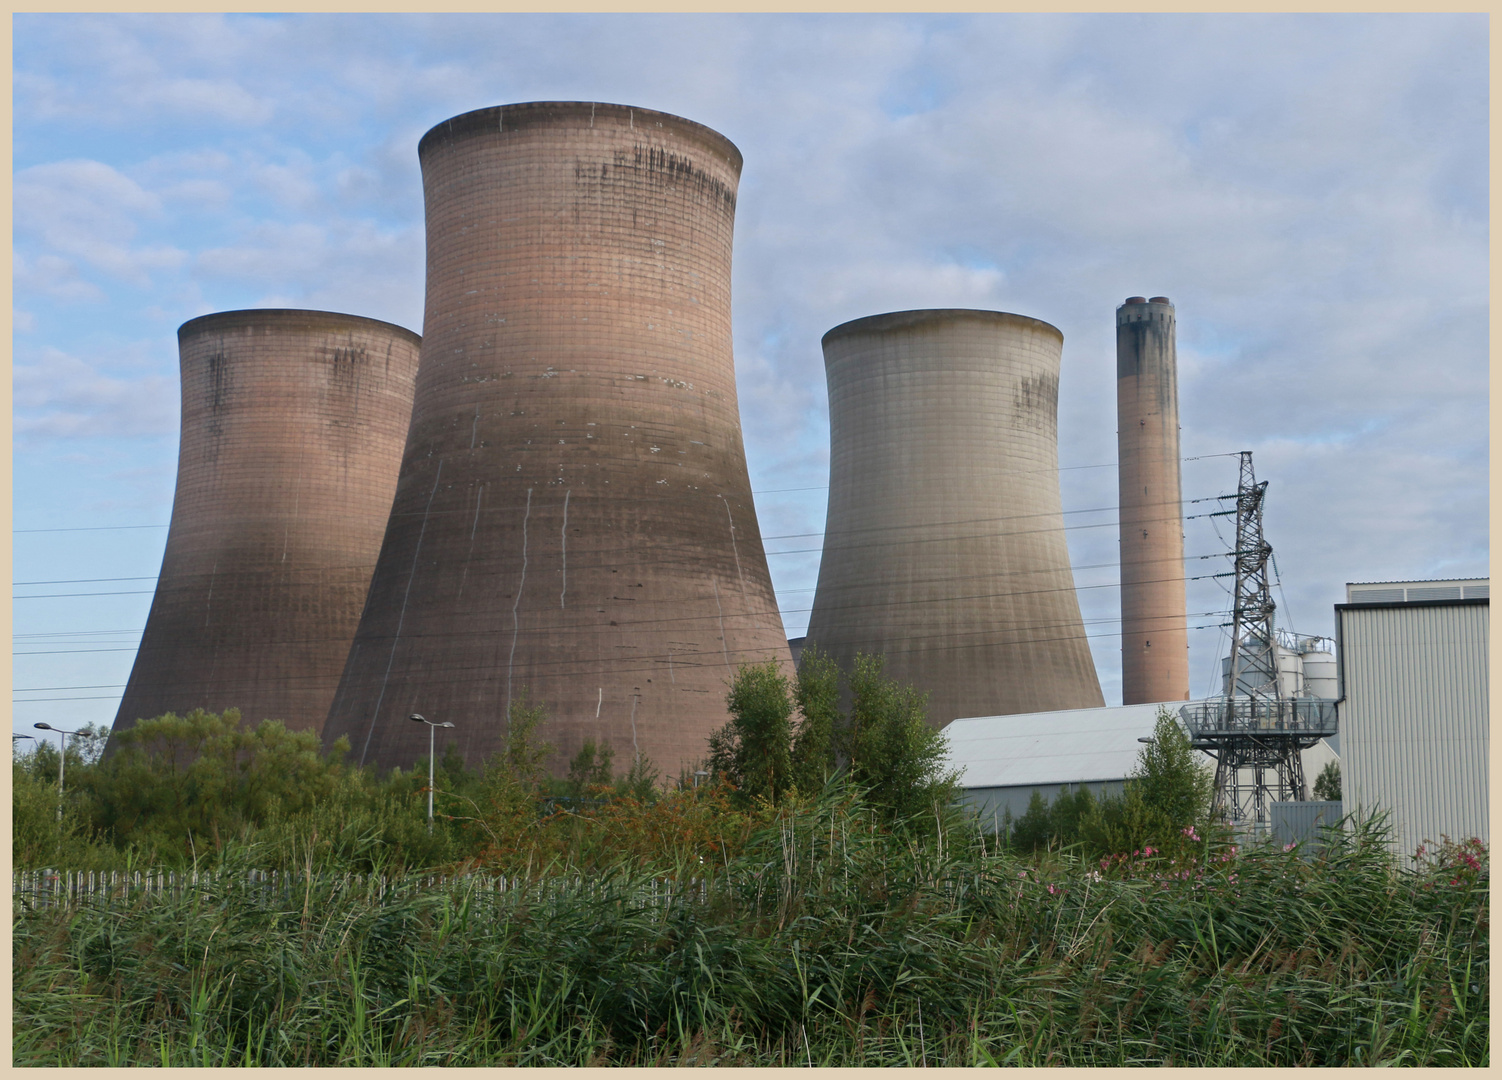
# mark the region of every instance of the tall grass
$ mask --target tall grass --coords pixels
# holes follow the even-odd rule
[[[953,813],[890,829],[850,790],[833,786],[818,803],[784,811],[716,862],[688,852],[675,861],[625,861],[578,878],[562,861],[530,868],[528,887],[500,893],[469,877],[440,888],[352,889],[317,873],[273,901],[242,883],[257,850],[226,846],[213,884],[197,892],[106,906],[17,911],[13,937],[15,1065],[977,1065],[1346,1065],[1367,1064],[1482,1065],[1488,1062],[1487,870],[1400,872],[1370,823],[1332,837],[1317,858],[1272,849],[1230,853],[1207,843],[1192,865],[1159,857],[1088,863],[1067,853],[1008,855]],[[673,877],[705,879],[705,894],[681,889],[669,901],[649,883]]]

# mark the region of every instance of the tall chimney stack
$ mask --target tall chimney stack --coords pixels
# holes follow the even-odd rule
[[[1117,370],[1122,639],[1122,702],[1128,704],[1188,700],[1189,689],[1180,471],[1174,307],[1167,297],[1130,297],[1117,310]]]

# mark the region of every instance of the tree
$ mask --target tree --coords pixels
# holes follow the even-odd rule
[[[545,762],[553,751],[553,745],[540,737],[539,729],[549,721],[545,705],[530,705],[528,691],[524,689],[511,701],[507,715],[508,723],[504,745],[495,763],[511,780],[525,788],[534,789],[540,786],[545,772]]]
[[[1048,803],[1041,791],[1034,789],[1024,814],[1013,823],[1007,840],[1011,847],[1020,851],[1033,851],[1046,846],[1051,834],[1051,817]]]
[[[591,788],[608,787],[613,782],[613,747],[608,743],[597,745],[593,738],[585,738],[579,751],[570,762],[567,777],[570,793],[577,798],[587,795]]]
[[[191,850],[218,845],[243,826],[264,824],[272,815],[306,811],[336,786],[344,770],[341,761],[349,746],[342,738],[326,756],[316,731],[289,731],[280,720],[264,720],[251,729],[242,729],[238,709],[215,714],[199,709],[181,717],[171,713],[142,721],[116,735],[117,750],[97,764],[86,779],[98,827],[120,843],[150,833]]]
[[[1168,709],[1159,708],[1153,739],[1142,749],[1122,795],[1104,797],[1082,818],[1080,837],[1098,853],[1106,854],[1135,850],[1151,845],[1160,850],[1174,850],[1186,842],[1184,829],[1208,826],[1213,794],[1213,773],[1200,760],[1188,737]]]
[[[1167,708],[1160,708],[1157,715],[1154,736],[1139,754],[1138,761],[1129,781],[1150,813],[1161,816],[1167,826],[1176,830],[1206,822],[1213,797],[1213,775],[1192,745],[1188,736]]]
[[[1062,848],[1078,842],[1082,837],[1085,824],[1096,811],[1096,801],[1088,788],[1081,786],[1071,791],[1069,785],[1062,786],[1051,803],[1038,790],[1034,790],[1024,815],[1013,824],[1009,820],[1010,834],[1006,834],[1009,845],[1018,850],[1031,851],[1054,844]]]
[[[839,704],[840,688],[840,671],[834,660],[810,643],[802,652],[793,691],[794,702],[802,718],[794,735],[791,770],[792,784],[805,793],[818,791],[838,767],[835,742],[837,729],[843,722]]]
[[[848,679],[852,697],[851,711],[835,742],[848,755],[852,779],[866,790],[873,802],[887,809],[895,818],[912,818],[927,811],[936,802],[950,802],[957,787],[957,773],[943,771],[948,748],[948,738],[927,723],[925,695],[886,676],[882,656],[857,653]]]
[[[790,785],[792,760],[792,704],[789,681],[774,660],[760,665],[742,665],[732,682],[727,698],[730,721],[711,735],[709,761],[711,771],[734,786],[746,801],[760,797],[776,803]]]
[[[1313,795],[1316,800],[1340,802],[1342,798],[1340,763],[1335,760],[1327,763],[1318,775],[1313,786]]]

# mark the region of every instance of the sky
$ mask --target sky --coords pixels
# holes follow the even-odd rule
[[[965,306],[1032,315],[1061,329],[1060,483],[1081,605],[1107,704],[1120,703],[1114,310],[1128,295],[1171,296],[1177,312],[1184,499],[1207,499],[1236,490],[1238,451],[1250,450],[1266,492],[1280,627],[1328,636],[1346,582],[1488,575],[1488,23],[1485,15],[15,15],[13,23],[14,730],[111,722],[128,676],[164,546],[175,481],[178,415],[177,326],[202,313],[259,306],[347,311],[422,330],[424,236],[417,140],[437,122],[480,107],[533,100],[605,100],[678,114],[720,131],[743,151],[731,288],[742,427],[761,529],[788,636],[804,633],[817,574],[830,451],[821,334],[841,322],[882,311]],[[1187,520],[1191,694],[1214,693],[1226,640],[1228,519]],[[1220,508],[1186,501],[1186,515]]]

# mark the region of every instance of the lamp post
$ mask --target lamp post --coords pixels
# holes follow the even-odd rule
[[[429,775],[427,812],[428,830],[431,835],[433,827],[434,811],[433,793],[434,779],[435,742],[437,728],[452,728],[456,726],[451,722],[434,723],[419,714],[414,713],[409,716],[409,720],[426,724],[430,731]]]
[[[38,722],[33,725],[37,730],[56,731],[60,737],[59,772],[59,800],[57,816],[60,823],[63,817],[63,799],[64,789],[66,737],[70,735],[77,735],[78,731],[68,731],[56,728],[44,722]]]

